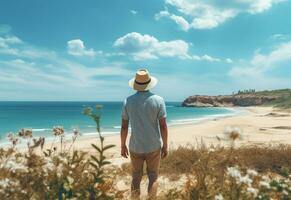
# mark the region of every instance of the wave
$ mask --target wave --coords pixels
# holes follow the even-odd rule
[[[52,129],[48,128],[40,128],[38,129],[32,129],[33,132],[37,132],[50,131]]]
[[[242,113],[240,112],[242,111],[236,111],[234,109],[232,113],[216,114],[209,115],[195,118],[186,118],[171,120],[170,121],[169,125],[178,125],[189,124],[198,123],[205,120],[210,120],[222,118],[234,116]]]

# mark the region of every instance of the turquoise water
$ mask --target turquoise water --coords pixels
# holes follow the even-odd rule
[[[6,139],[7,133],[10,132],[16,132],[21,128],[32,128],[34,136],[51,136],[51,129],[55,126],[63,126],[66,132],[70,132],[75,128],[79,129],[83,135],[96,134],[95,123],[90,119],[82,114],[82,110],[86,107],[90,106],[93,107],[97,104],[103,105],[101,113],[102,114],[101,121],[102,130],[103,134],[115,134],[119,133],[120,127],[122,102],[0,102],[0,140]],[[233,110],[222,108],[192,108],[180,107],[181,103],[179,102],[166,102],[167,110],[167,121],[170,126],[175,125],[192,123],[196,123],[202,120],[212,118],[221,117],[234,114]]]

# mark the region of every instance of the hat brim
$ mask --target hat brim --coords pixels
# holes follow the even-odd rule
[[[135,83],[135,78],[133,78],[130,80],[129,81],[129,86],[135,90],[140,91],[145,91],[151,89],[156,86],[156,85],[158,81],[155,77],[151,76],[151,80],[148,84],[142,85]]]

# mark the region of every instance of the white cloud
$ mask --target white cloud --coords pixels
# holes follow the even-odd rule
[[[266,54],[263,54],[256,52],[250,62],[246,63],[241,63],[241,66],[232,68],[228,75],[230,75],[234,77],[258,77],[264,75],[264,73],[274,68],[281,67],[288,67],[291,60],[291,41],[289,41],[276,46],[270,53]]]
[[[138,12],[135,10],[130,10],[131,14],[136,15]]]
[[[202,56],[199,56],[195,55],[191,57],[193,60],[203,61],[216,62],[220,62],[221,60],[221,59],[210,56],[206,54]]]
[[[171,14],[166,10],[162,11],[159,12],[159,13],[155,15],[155,19],[158,20],[159,20],[164,17],[166,17],[174,21],[182,30],[187,31],[189,30],[190,26],[190,25],[182,16],[178,16],[173,14]]]
[[[198,61],[220,62],[220,58],[215,58],[208,55],[199,56],[197,55],[189,55],[189,48],[190,44],[182,40],[160,41],[156,38],[152,36],[146,34],[142,35],[142,34],[136,32],[132,32],[125,35],[119,38],[114,42],[113,46],[125,55],[132,55],[134,60],[158,59],[160,57],[177,57],[181,59],[190,59]]]
[[[284,40],[288,38],[288,36],[283,34],[275,34],[271,36],[270,39],[275,40]]]
[[[146,34],[145,35],[135,32],[126,34],[125,36],[119,38],[115,41],[113,46],[119,50],[125,53],[132,54],[136,60],[147,59],[155,59],[159,57],[177,57],[184,58],[188,57],[188,50],[189,46],[186,42],[182,40],[164,41],[160,41],[154,37]]]
[[[15,47],[15,45],[21,44],[22,42],[18,37],[12,36],[7,36],[5,37],[0,37],[0,54],[8,54],[15,55],[19,52],[18,51]]]
[[[228,63],[233,63],[233,60],[229,58],[228,57],[225,61]]]
[[[42,58],[46,59],[51,58],[55,58],[56,56],[55,52],[44,49],[35,48],[35,47],[28,44],[24,42],[19,38],[15,36],[8,36],[4,37],[0,37],[0,54],[4,54],[8,55],[15,56],[22,58]]]
[[[92,99],[92,97],[106,98],[108,96],[102,96],[101,94],[108,90],[113,93],[120,94],[120,89],[123,85],[126,86],[126,81],[121,83],[121,80],[130,78],[128,76],[133,73],[128,70],[123,68],[117,64],[112,63],[107,66],[93,66],[89,67],[78,63],[69,61],[59,56],[56,60],[51,60],[45,63],[39,62],[31,62],[21,59],[15,59],[3,61],[0,61],[0,91],[9,90],[12,94],[4,93],[0,93],[0,99],[31,99],[29,98],[51,100],[78,99],[85,100]],[[116,76],[114,80],[107,81],[105,76]]]
[[[79,39],[75,39],[67,42],[68,53],[75,56],[86,56],[93,57],[98,53],[91,49],[86,49],[86,48],[83,41]]]
[[[191,28],[196,29],[211,29],[216,27],[222,24],[228,20],[235,17],[239,14],[242,13],[257,14],[265,11],[271,8],[275,4],[285,1],[286,0],[240,0],[224,2],[218,2],[214,0],[205,1],[201,0],[195,0],[197,1],[189,0],[164,0],[166,4],[170,5],[175,8],[181,14],[179,15],[172,14],[167,11],[162,11],[156,15],[156,19],[160,19],[162,17],[166,17],[172,20],[181,27],[182,30],[186,31]],[[184,16],[191,20],[188,21],[186,20]]]
[[[0,56],[2,59],[0,59],[0,91],[6,91],[0,94],[0,100],[72,100],[91,100],[99,98],[113,98],[118,99],[118,95],[122,96],[120,88],[127,87],[127,81],[121,82],[121,81],[129,79],[129,76],[132,72],[122,67],[120,63],[110,62],[106,60],[102,60],[99,64],[95,61],[88,66],[80,63],[68,60],[61,55],[49,50],[33,46],[25,42],[14,36],[1,37]],[[108,81],[107,76],[114,76],[115,78]],[[9,57],[1,57],[1,55],[9,53]]]
[[[248,9],[247,10],[249,13],[254,14],[260,13],[265,11],[271,8],[273,4],[279,3],[284,1],[286,0],[255,0],[257,1],[251,0],[240,0],[241,3],[245,3],[249,5]]]

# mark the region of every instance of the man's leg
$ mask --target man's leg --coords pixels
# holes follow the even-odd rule
[[[140,194],[140,183],[142,178],[143,172],[143,166],[145,158],[143,154],[139,154],[131,152],[130,153],[131,162],[132,170],[132,181],[131,188],[132,196],[134,197],[138,197]]]
[[[149,181],[148,189],[148,193],[150,197],[155,197],[157,193],[158,183],[157,181],[159,169],[161,156],[161,151],[159,148],[159,150],[152,152],[146,155],[147,173]]]

